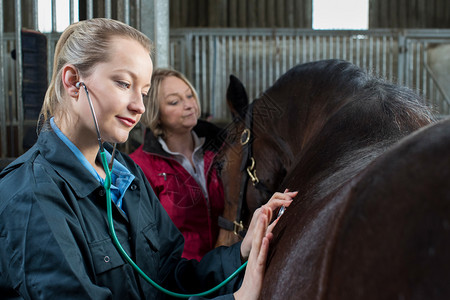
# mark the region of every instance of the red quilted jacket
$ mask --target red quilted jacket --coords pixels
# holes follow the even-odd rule
[[[203,147],[204,155],[204,169],[209,199],[205,199],[200,186],[190,174],[175,160],[168,153],[164,151],[159,143],[150,130],[146,131],[144,143],[134,152],[130,156],[142,169],[161,203],[176,226],[181,232],[185,239],[184,251],[182,256],[188,259],[195,259],[199,260],[209,251],[213,249],[218,235],[219,229],[217,220],[223,211],[224,200],[223,187],[217,171],[213,164],[220,140],[218,128],[211,124],[199,120],[199,124],[193,129],[199,137],[206,137],[205,143]],[[214,139],[209,138],[212,134]]]

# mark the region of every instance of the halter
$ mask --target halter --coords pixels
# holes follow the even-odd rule
[[[251,179],[253,186],[260,191],[269,196],[272,192],[261,182],[259,180],[256,174],[256,162],[252,154],[253,130],[252,132],[253,118],[253,102],[248,107],[245,117],[245,128],[241,134],[240,143],[241,143],[243,152],[240,170],[243,174],[241,181],[239,196],[239,200],[236,214],[236,218],[234,222],[232,222],[220,216],[219,215],[218,226],[229,231],[233,231],[233,233],[242,237],[245,236],[246,231],[243,224],[243,205],[246,199],[248,180]]]

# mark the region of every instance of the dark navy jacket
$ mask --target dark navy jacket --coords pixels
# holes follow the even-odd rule
[[[165,295],[158,291],[138,275],[124,260],[114,246],[108,232],[105,197],[105,190],[95,178],[85,169],[67,146],[49,129],[45,129],[40,133],[37,143],[28,151],[0,173],[0,296],[4,299],[165,299]],[[136,176],[125,194],[123,201],[125,215],[113,205],[114,226],[119,240],[126,251],[149,277],[167,288],[181,292],[201,292],[214,286],[233,272],[240,264],[240,243],[228,248],[218,248],[205,256],[200,262],[181,259],[184,241],[182,236],[158,201],[140,168],[126,155],[120,153],[115,157]],[[240,280],[234,280],[219,291],[220,293],[230,293],[238,287]],[[229,294],[225,299],[234,299]]]

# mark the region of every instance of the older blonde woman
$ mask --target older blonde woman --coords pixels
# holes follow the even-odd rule
[[[162,68],[153,71],[151,86],[145,105],[147,109],[142,120],[147,128],[143,144],[136,151],[129,156],[141,167],[160,201],[172,220],[185,238],[185,245],[182,257],[199,260],[209,251],[214,248],[219,230],[217,219],[223,212],[224,199],[222,183],[213,162],[222,141],[219,135],[219,128],[212,124],[198,119],[200,115],[200,103],[195,89],[182,73],[175,70]]]

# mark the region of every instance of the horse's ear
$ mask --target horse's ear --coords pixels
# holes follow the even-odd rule
[[[241,81],[234,75],[230,75],[230,82],[227,91],[226,95],[228,107],[229,107],[234,118],[237,114],[242,118],[244,118],[245,114],[249,101],[245,88]]]

